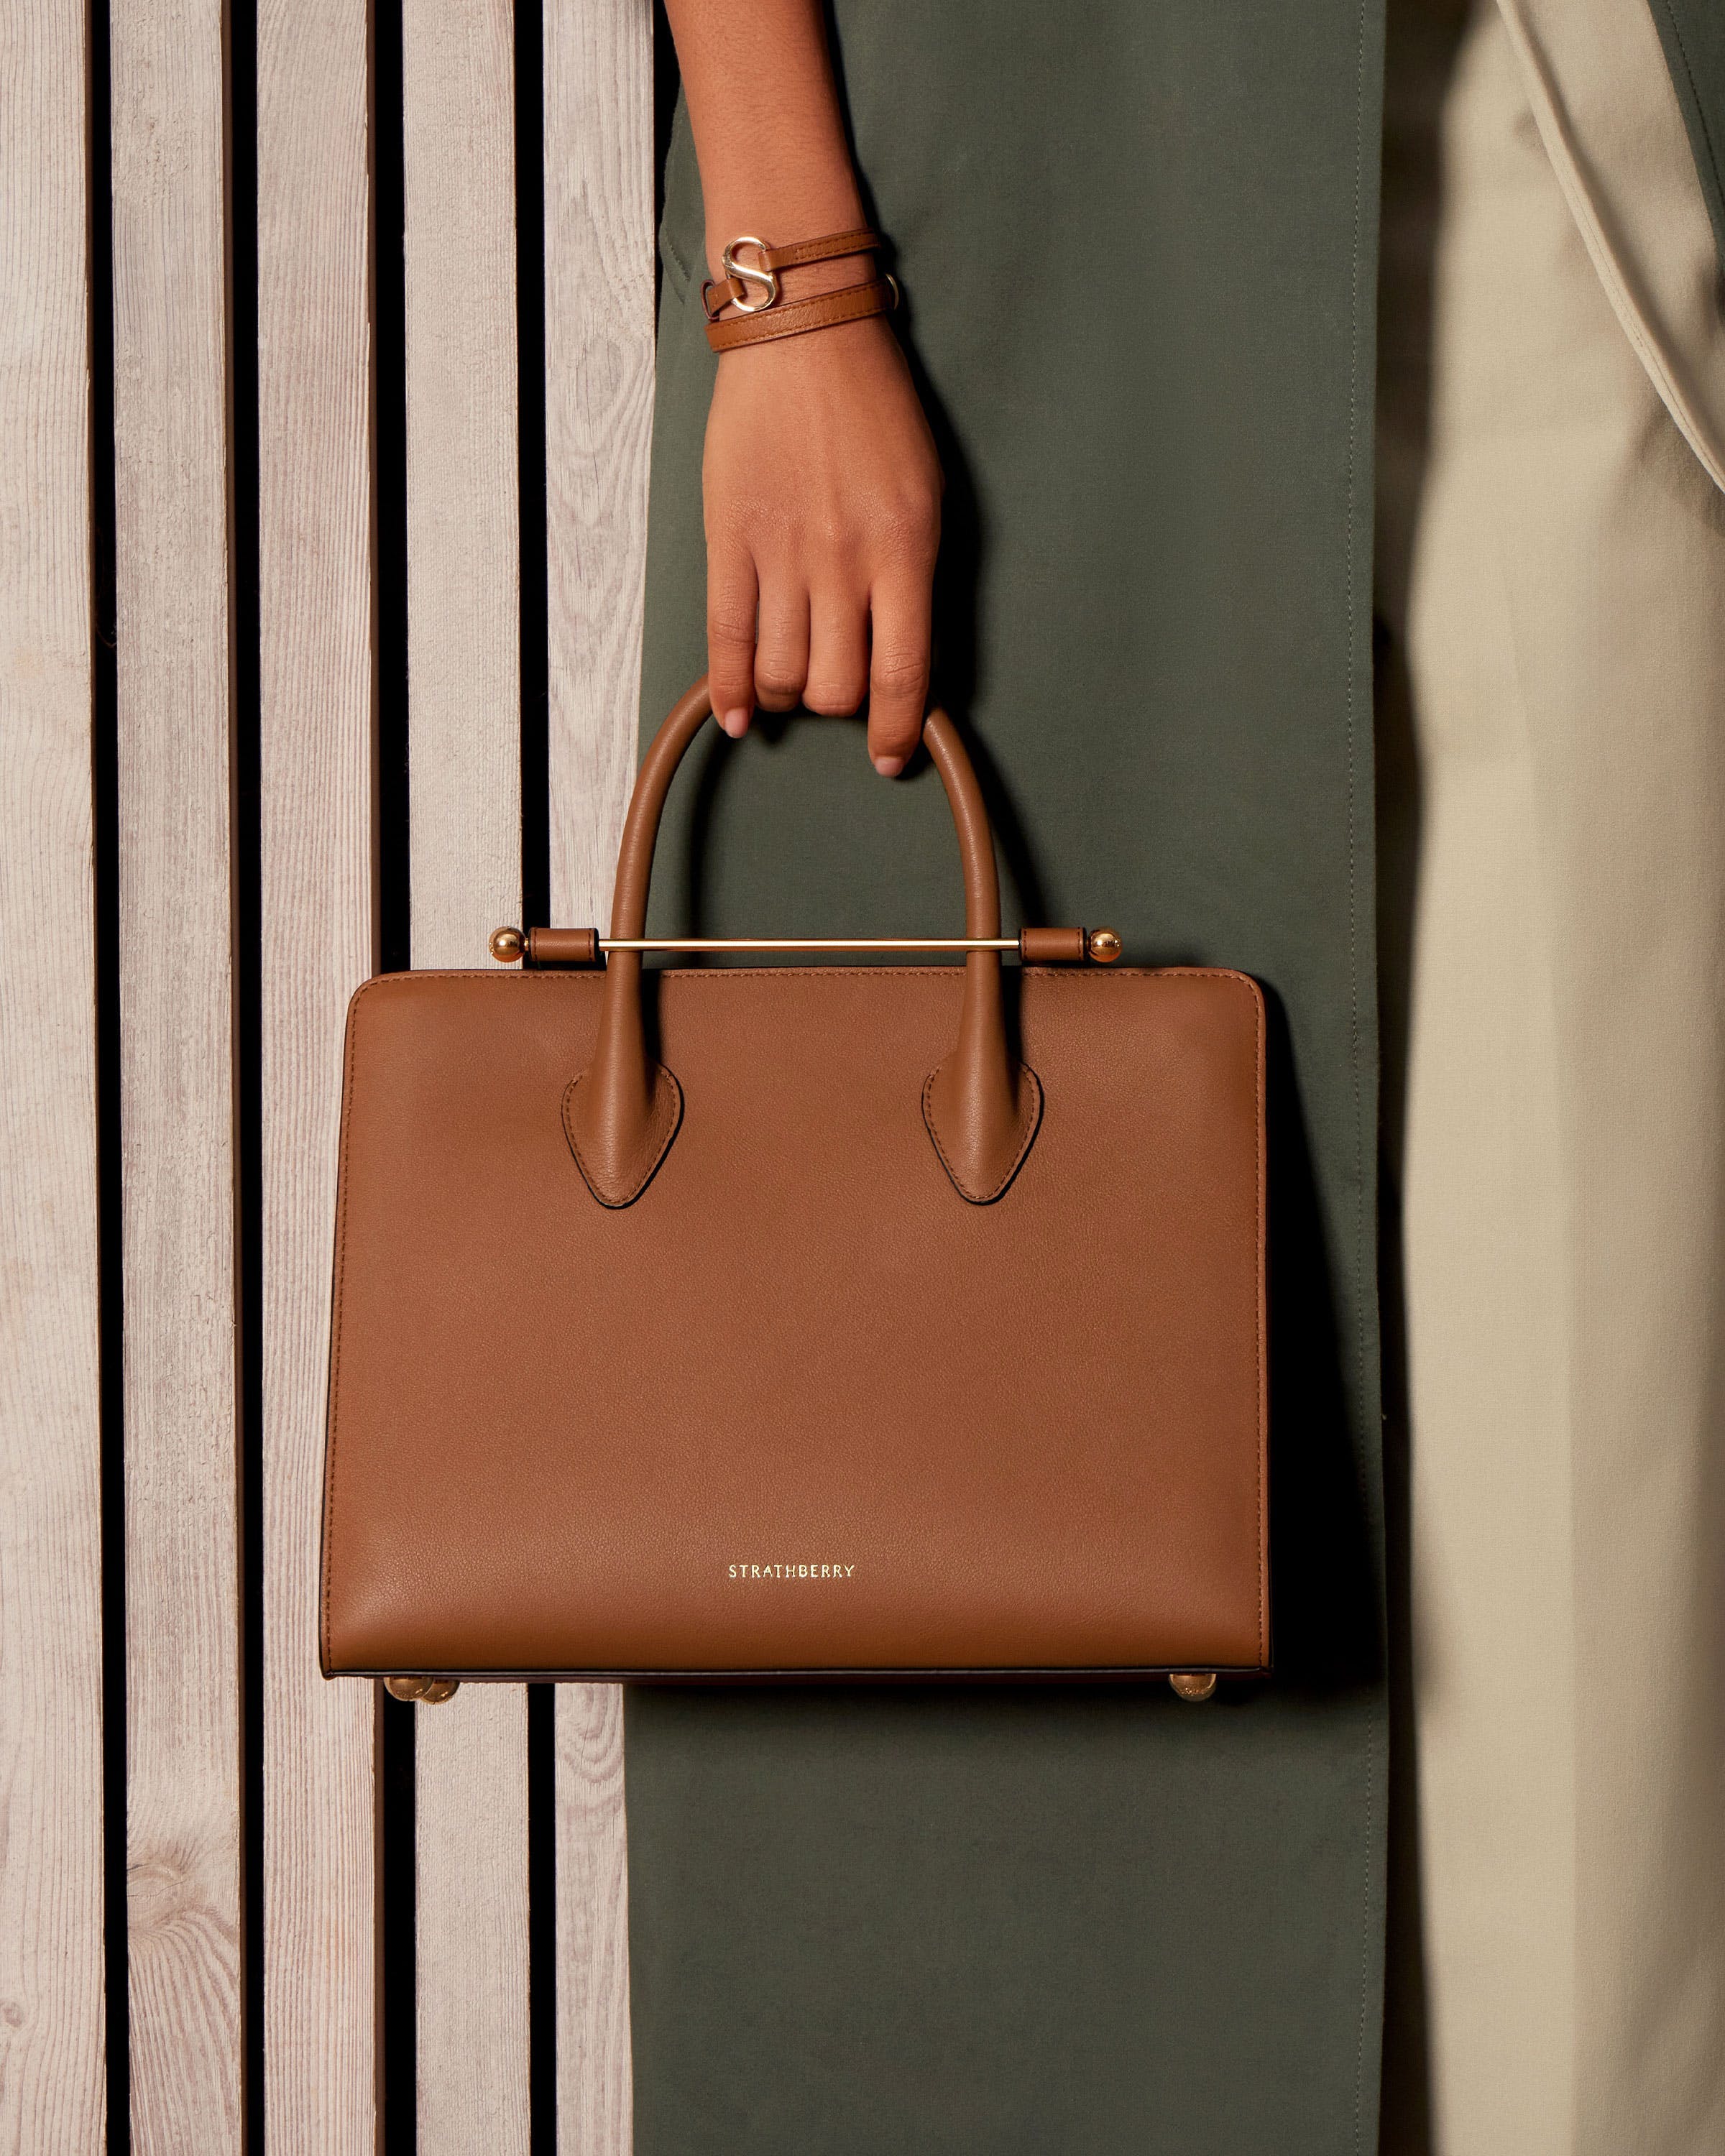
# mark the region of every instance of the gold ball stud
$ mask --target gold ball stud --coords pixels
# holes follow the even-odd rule
[[[383,1681],[386,1690],[392,1697],[402,1702],[430,1704],[442,1703],[453,1697],[459,1689],[459,1681],[421,1675],[388,1676]]]
[[[1094,963],[1110,964],[1117,960],[1122,953],[1122,942],[1117,933],[1110,928],[1102,927],[1089,932],[1087,941],[1088,957]]]
[[[1215,1693],[1218,1681],[1215,1672],[1186,1672],[1172,1673],[1168,1679],[1172,1690],[1183,1700],[1195,1703],[1209,1700]]]
[[[516,963],[525,957],[526,947],[526,933],[519,927],[505,926],[495,930],[488,941],[490,955],[500,963],[506,964]]]

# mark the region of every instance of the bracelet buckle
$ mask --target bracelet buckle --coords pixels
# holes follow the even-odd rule
[[[765,241],[753,235],[742,235],[727,244],[722,254],[723,280],[705,280],[701,289],[702,307],[709,322],[715,321],[726,305],[733,303],[740,313],[747,315],[765,311],[778,303],[782,292],[777,272],[764,264],[770,252]],[[758,251],[763,266],[752,266],[737,259],[737,249],[751,248]],[[746,295],[749,286],[760,286],[765,295],[752,302]],[[711,295],[722,294],[715,306]]]

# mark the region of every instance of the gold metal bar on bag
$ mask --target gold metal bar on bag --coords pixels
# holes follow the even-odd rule
[[[1019,947],[1017,937],[988,938],[600,938],[599,947],[603,952],[959,952],[978,951],[1014,952]]]
[[[1122,940],[1112,929],[1026,927],[1018,937],[726,938],[600,938],[593,930],[529,930],[507,925],[494,932],[488,942],[492,957],[503,965],[525,963],[555,968],[601,967],[610,952],[728,953],[853,952],[898,954],[922,953],[1017,952],[1028,965],[1112,964],[1121,956]]]

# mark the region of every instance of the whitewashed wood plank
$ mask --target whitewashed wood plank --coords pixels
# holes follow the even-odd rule
[[[514,208],[512,10],[508,0],[416,0],[403,20],[410,840],[413,960],[418,966],[485,965],[489,931],[521,915],[519,524]],[[419,2156],[526,2156],[529,2141],[526,1699],[523,1687],[468,1684],[449,1703],[416,1709],[417,2110]]]
[[[0,13],[0,2152],[99,2149],[104,2132],[99,1370],[91,767],[91,598],[85,13],[82,0],[38,0]]]
[[[241,1825],[239,1638],[230,808],[230,705],[226,491],[223,23],[220,0],[115,0],[110,10],[119,867],[125,1325],[129,2070],[133,2149],[215,2156],[241,2146]]]
[[[521,901],[520,582],[511,0],[415,0],[404,21],[403,51],[412,932],[415,965],[487,964],[486,939],[492,927],[517,919]]]
[[[367,23],[365,0],[261,0],[257,19],[257,98],[262,992],[264,2117],[272,2156],[368,2156],[377,2142],[375,1689],[318,1674],[319,1527],[341,1031],[347,996],[374,966],[373,693]]]
[[[546,0],[544,17],[545,307],[552,911],[560,925],[602,925],[634,767],[653,386],[655,274],[651,8],[648,0]]]
[[[558,2147],[570,2156],[627,2156],[632,2144],[632,2077],[629,2047],[627,1869],[624,1798],[623,1691],[619,1686],[559,1686],[556,1727],[556,1797],[557,1813],[558,2051]]]
[[[605,924],[619,834],[634,769],[653,383],[654,166],[651,9],[648,0],[546,0],[544,17],[545,317],[551,912],[558,924]],[[567,2156],[626,2156],[632,2142],[621,1696],[614,1687],[562,1687],[557,1697],[558,2139]]]
[[[526,1687],[471,1682],[441,1706],[416,1707],[417,2108],[418,2156],[462,2156],[481,2148],[490,2156],[525,2156],[530,2144],[526,1732]]]

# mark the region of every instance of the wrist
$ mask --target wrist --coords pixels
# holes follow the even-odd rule
[[[902,367],[902,352],[887,316],[877,316],[830,325],[816,334],[800,335],[718,352],[721,374],[737,367],[762,376],[808,382],[831,379],[854,381],[860,375],[876,376],[882,366]]]
[[[768,240],[756,235],[737,235],[721,249],[721,276],[705,282],[701,295],[709,342],[715,352],[792,336],[879,315],[899,305],[899,286],[877,260],[885,242],[869,228],[852,227],[795,240]]]

